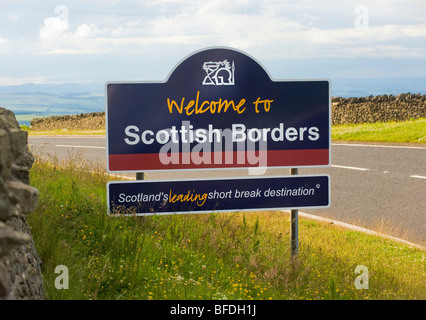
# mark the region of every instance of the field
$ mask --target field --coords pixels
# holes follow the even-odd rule
[[[31,172],[31,182],[40,192],[39,207],[28,218],[41,261],[47,299],[147,300],[158,299],[187,299],[300,300],[375,300],[390,299],[405,300],[426,299],[425,251],[385,239],[302,218],[299,225],[300,253],[295,259],[290,257],[289,214],[282,211],[197,214],[141,217],[111,217],[106,215],[106,182],[118,178],[111,178],[102,170],[89,165],[76,158],[60,164],[53,159],[48,163],[37,160]],[[65,265],[69,270],[69,290],[55,289],[55,267]]]
[[[421,119],[399,122],[393,122],[366,124],[336,125],[332,127],[332,140],[337,141],[353,141],[376,142],[409,143],[426,143],[426,118],[419,118]],[[34,131],[25,126],[22,126],[23,129],[29,131],[29,135],[105,135],[105,130],[90,131],[86,130],[70,130],[60,129],[53,131]]]
[[[419,118],[421,119],[399,122],[390,122],[382,123],[382,122],[367,124],[356,124],[333,126],[332,129],[332,139],[342,141],[355,141],[378,142],[407,143],[426,143],[426,118]]]

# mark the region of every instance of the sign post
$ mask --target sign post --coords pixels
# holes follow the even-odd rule
[[[291,212],[290,222],[291,224],[290,228],[291,248],[291,256],[293,257],[298,255],[298,250],[299,246],[298,239],[298,210],[296,209],[292,209]],[[298,169],[296,168],[291,168],[290,170],[290,174],[293,175],[298,175]]]
[[[201,50],[188,56],[177,65],[164,82],[106,82],[106,112],[107,166],[108,172],[136,172],[136,182],[108,182],[108,214],[113,215],[142,215],[209,212],[217,211],[263,210],[291,208],[291,256],[298,255],[298,208],[321,208],[330,206],[329,176],[298,176],[298,167],[326,167],[330,165],[331,127],[331,90],[330,81],[326,79],[288,80],[273,80],[262,66],[253,58],[238,50],[220,47]],[[249,169],[249,175],[262,175],[267,168],[291,168],[289,177],[269,177],[166,181],[144,181],[144,171],[155,171],[233,169]]]
[[[136,175],[136,180],[144,180],[144,172],[137,172]]]

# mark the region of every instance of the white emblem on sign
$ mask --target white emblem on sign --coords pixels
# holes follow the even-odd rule
[[[215,62],[212,61],[208,62],[204,62],[203,68],[207,74],[202,83],[204,85],[235,85],[234,78],[234,73],[235,67],[233,61],[231,67],[231,63],[226,60],[223,61]]]

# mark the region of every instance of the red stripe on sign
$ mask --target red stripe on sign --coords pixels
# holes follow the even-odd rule
[[[134,171],[157,170],[196,169],[252,167],[289,167],[312,166],[329,165],[329,149],[317,149],[315,150],[276,150],[249,152],[242,151],[224,152],[207,152],[200,154],[195,152],[189,153],[157,154],[159,153],[141,154],[109,155],[109,171]]]

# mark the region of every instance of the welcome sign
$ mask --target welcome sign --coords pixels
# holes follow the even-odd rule
[[[329,166],[330,160],[331,122],[330,117],[331,99],[329,80],[290,80],[274,81],[257,61],[242,52],[226,48],[211,48],[194,53],[178,64],[165,82],[110,82],[106,84],[107,157],[108,171],[134,172],[160,170],[273,167]]]
[[[243,210],[250,211],[254,210],[296,208],[319,208],[328,207],[330,202],[330,192],[329,175],[322,176],[292,176],[262,177],[198,180],[128,181],[119,181],[109,182],[107,186],[108,192],[108,215],[151,215],[235,211]]]

